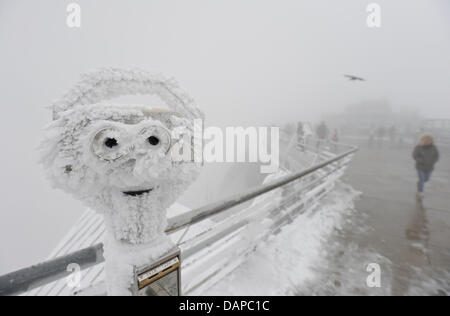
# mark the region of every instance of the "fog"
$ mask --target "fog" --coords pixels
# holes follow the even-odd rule
[[[3,113],[0,117],[1,153],[0,274],[42,261],[83,211],[83,206],[71,197],[50,187],[38,162],[37,146],[42,136],[42,128],[51,121],[51,113],[46,107],[75,83],[82,72],[102,66],[137,67],[175,77],[183,88],[191,94],[206,113],[208,125],[228,126],[279,125],[298,120],[318,121],[324,114],[342,111],[348,104],[379,98],[387,99],[394,109],[414,110],[426,117],[450,118],[450,2],[444,1],[377,1],[381,6],[382,21],[381,28],[367,28],[366,23],[368,1],[276,1],[272,0],[222,1],[193,0],[187,1],[97,1],[79,0],[82,11],[82,28],[72,29],[66,26],[66,7],[69,1],[51,0],[34,1],[0,0],[0,94]],[[352,74],[364,77],[364,82],[347,81],[342,74]]]

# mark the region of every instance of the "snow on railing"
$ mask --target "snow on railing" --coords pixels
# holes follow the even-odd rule
[[[215,283],[241,264],[256,247],[259,242],[278,232],[282,226],[292,222],[295,217],[316,205],[321,198],[333,189],[335,181],[341,177],[357,148],[347,145],[320,141],[310,137],[303,139],[301,143],[291,139],[287,145],[283,164],[287,166],[295,164],[295,158],[309,153],[314,164],[305,169],[296,171],[292,166],[268,177],[263,185],[225,199],[179,215],[169,219],[166,233],[179,236],[178,245],[181,249],[182,263],[183,293],[194,293]],[[13,295],[22,293],[64,277],[71,273],[67,271],[68,264],[76,262],[83,270],[104,261],[102,243],[40,264],[0,276],[0,295]],[[224,219],[213,221],[215,214],[227,214]],[[251,201],[250,205],[238,209],[234,207]],[[343,146],[347,151],[337,154]]]

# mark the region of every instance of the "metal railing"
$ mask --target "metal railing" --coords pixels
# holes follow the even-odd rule
[[[258,240],[263,239],[279,230],[281,226],[292,221],[293,217],[300,212],[306,210],[329,191],[334,183],[343,173],[353,154],[357,151],[356,147],[339,144],[349,148],[344,152],[339,154],[327,153],[321,154],[323,160],[302,170],[285,175],[268,183],[219,201],[182,214],[169,219],[166,231],[169,235],[182,229],[198,223],[213,216],[227,211],[250,200],[254,200],[253,205],[229,216],[212,229],[206,229],[180,244],[183,260],[187,259],[188,269],[195,270],[195,264],[189,262],[188,258],[200,251],[207,251],[212,260],[217,260],[218,253],[208,248],[214,244],[233,239],[246,226],[254,232],[250,240],[241,241],[235,244],[231,253],[243,258],[255,247]],[[75,262],[83,269],[91,267],[104,261],[102,244],[98,244],[91,247],[4,275],[0,277],[0,295],[16,295],[62,278],[70,274],[66,269],[69,264]],[[188,292],[222,275],[239,264],[243,259],[230,262],[222,252],[220,257],[224,264],[217,265],[205,276],[197,280],[191,280],[186,291]],[[297,149],[313,151],[315,147],[305,143],[294,145]],[[271,219],[267,226],[261,225],[261,219],[267,217]],[[265,195],[277,192],[277,195],[264,199]]]
[[[283,186],[312,173],[324,167],[332,164],[354,153],[358,149],[353,149],[349,151],[320,163],[306,169],[272,182],[228,198],[182,214],[177,216],[170,220],[166,232],[172,232],[182,228],[188,225],[196,223],[204,219],[242,203],[250,200],[258,196]]]

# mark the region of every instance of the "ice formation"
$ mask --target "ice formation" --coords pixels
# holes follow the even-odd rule
[[[76,86],[52,105],[54,121],[47,127],[47,136],[42,145],[43,152],[42,161],[47,175],[54,186],[70,193],[90,207],[104,214],[106,226],[110,236],[105,255],[117,263],[117,249],[122,249],[124,255],[121,259],[126,264],[143,260],[136,260],[137,253],[146,254],[142,250],[142,245],[169,244],[162,241],[165,237],[164,230],[166,226],[166,210],[194,180],[198,174],[199,166],[193,163],[174,161],[171,154],[175,143],[182,142],[186,133],[192,135],[193,119],[203,119],[203,114],[188,95],[181,91],[175,81],[161,76],[153,76],[142,70],[124,70],[107,68],[86,74]],[[168,109],[157,109],[144,105],[113,104],[110,100],[123,95],[148,94],[158,96],[166,105]]]

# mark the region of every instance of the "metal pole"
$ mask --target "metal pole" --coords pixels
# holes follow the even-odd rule
[[[97,245],[77,251],[67,255],[60,257],[7,274],[0,277],[0,296],[17,295],[37,287],[57,280],[69,275],[72,271],[66,271],[69,264],[74,263],[78,264],[81,269],[86,269],[100,262],[104,261],[103,254],[103,244],[97,244]]]

